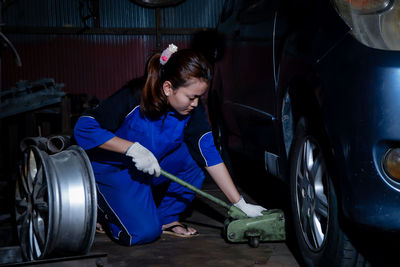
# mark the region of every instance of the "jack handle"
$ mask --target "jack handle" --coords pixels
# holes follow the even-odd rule
[[[162,169],[160,173],[169,179],[189,189],[211,201],[227,209],[228,210],[228,214],[231,218],[236,219],[240,219],[247,218],[247,215],[242,211],[238,208],[232,205],[230,205],[223,201],[203,191],[192,185],[173,175],[169,173]]]

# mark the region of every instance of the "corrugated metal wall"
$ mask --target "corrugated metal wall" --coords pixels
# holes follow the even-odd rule
[[[75,94],[83,93],[100,98],[104,98],[118,88],[127,81],[144,73],[144,66],[151,47],[155,47],[155,38],[150,36],[120,36],[86,35],[74,37],[67,35],[62,36],[36,35],[15,35],[10,37],[19,53],[22,61],[22,68],[18,68],[12,62],[12,55],[4,57],[2,71],[4,84],[3,89],[19,80],[34,80],[46,77],[54,78],[56,82],[65,84],[64,91]]]
[[[157,47],[155,35],[91,34],[41,34],[7,33],[7,36],[14,45],[20,55],[22,62],[22,68],[17,68],[10,50],[6,50],[1,57],[2,85],[3,89],[13,86],[18,80],[35,80],[47,77],[55,78],[56,83],[65,83],[64,91],[75,94],[84,93],[90,97],[95,96],[99,99],[103,99],[114,92],[130,79],[142,75],[144,71],[144,65],[148,57]],[[8,26],[31,27],[76,27],[93,26],[93,19],[89,19],[83,22],[81,18],[89,14],[87,1],[69,0],[17,0],[10,5],[3,11],[3,22]],[[222,0],[186,0],[181,5],[161,9],[161,27],[172,28],[214,28],[217,23],[222,6]],[[99,0],[100,28],[156,28],[156,9],[141,7],[128,0]],[[160,38],[162,48],[173,42],[182,48],[188,47],[191,40],[191,35],[165,35]]]
[[[4,22],[9,25],[32,26],[84,26],[80,16],[84,16],[88,15],[92,6],[89,1],[83,0],[19,0],[6,7],[3,17]],[[99,0],[101,27],[155,27],[155,9],[139,6],[128,0]],[[88,20],[89,26],[93,26],[92,21]],[[208,1],[193,1],[199,3]],[[181,5],[188,5],[185,2]]]
[[[217,24],[224,0],[187,0],[182,4],[172,8],[165,8],[163,14],[163,26],[171,28],[181,27],[184,28],[193,28],[200,27],[214,28]]]

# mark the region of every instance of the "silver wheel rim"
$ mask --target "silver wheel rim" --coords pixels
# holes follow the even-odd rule
[[[311,137],[306,137],[301,147],[297,158],[296,177],[296,195],[297,213],[303,237],[306,243],[311,250],[316,251],[320,250],[324,244],[328,230],[329,214],[329,210],[328,193],[329,187],[325,162],[320,147],[315,139]]]
[[[93,172],[89,161],[84,151],[79,146],[72,146],[66,150],[51,156],[35,146],[31,146],[23,152],[23,159],[20,168],[20,174],[17,179],[15,197],[16,204],[15,209],[18,236],[20,240],[21,249],[23,256],[26,260],[36,260],[45,258],[51,255],[71,255],[87,253],[91,247],[94,239],[97,211],[97,199]]]
[[[223,136],[221,127],[217,127],[217,139],[218,137],[217,145],[217,149],[220,153],[221,155],[223,152],[223,146],[222,144],[223,140]]]

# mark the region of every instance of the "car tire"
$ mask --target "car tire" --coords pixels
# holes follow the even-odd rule
[[[231,175],[232,175],[232,168],[231,161],[229,153],[227,146],[227,138],[224,131],[224,126],[223,128],[222,123],[221,123],[217,125],[216,129],[213,130],[214,134],[214,140],[216,147],[220,154],[222,159]]]
[[[220,99],[217,93],[213,91],[209,91],[208,102],[208,110],[210,118],[212,130],[214,141],[216,148],[220,154],[222,159],[226,166],[230,174],[233,175],[232,165],[228,147],[228,139],[226,131],[222,117],[222,113],[220,109],[221,105]]]
[[[297,126],[290,161],[290,184],[291,204],[295,236],[300,254],[304,264],[307,266],[363,266],[368,265],[362,255],[358,253],[340,227],[338,217],[338,204],[336,195],[331,178],[329,170],[327,150],[324,146],[323,140],[318,132],[312,129],[305,118],[301,118]]]

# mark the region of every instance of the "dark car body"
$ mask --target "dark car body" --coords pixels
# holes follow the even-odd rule
[[[351,29],[340,16],[332,3],[326,0],[314,1],[281,1],[277,0],[239,1],[227,0],[225,4],[218,31],[227,37],[223,55],[215,64],[215,76],[210,93],[210,112],[217,140],[222,132],[228,148],[237,151],[243,152],[248,156],[265,162],[266,170],[290,184],[293,146],[295,142],[298,123],[304,120],[317,132],[329,171],[329,175],[339,207],[337,212],[355,224],[381,231],[396,232],[400,231],[400,182],[385,171],[383,160],[388,151],[400,147],[400,52],[369,47],[356,39],[351,33]]]
[[[321,78],[327,82],[326,97],[330,100],[325,102],[324,121],[330,122],[325,124],[325,126],[336,154],[336,159],[340,172],[341,192],[344,214],[356,222],[388,231],[400,229],[400,211],[398,203],[400,199],[399,184],[391,179],[384,171],[382,165],[382,159],[388,148],[395,148],[399,146],[400,120],[399,113],[400,81],[399,77],[400,65],[400,52],[386,51],[379,51],[363,46],[348,35],[341,45],[337,46],[319,66],[321,70]],[[338,67],[347,66],[342,71],[334,73],[340,79],[332,77],[332,68],[334,64]],[[344,62],[337,62],[339,57],[345,58]],[[342,86],[341,84],[346,84],[348,88]],[[353,68],[357,73],[351,72]]]

